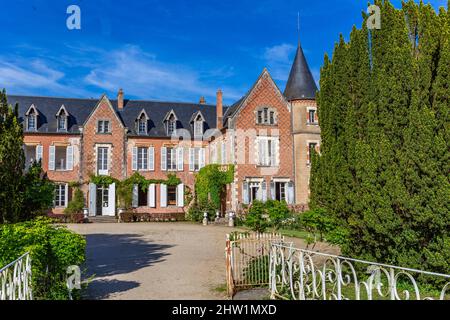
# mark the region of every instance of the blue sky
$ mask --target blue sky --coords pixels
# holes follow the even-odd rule
[[[215,103],[215,92],[219,87],[223,90],[225,103],[233,103],[249,89],[263,69],[267,67],[280,88],[284,89],[297,44],[297,12],[300,11],[301,41],[315,79],[319,80],[320,69],[325,52],[331,53],[335,42],[341,32],[347,37],[353,25],[361,26],[361,12],[367,8],[367,0],[294,1],[254,0],[227,1],[201,0],[142,1],[132,0],[19,0],[11,1],[1,0],[0,23],[0,88],[5,87],[10,94],[97,98],[103,93],[114,99],[119,88],[123,87],[126,98],[174,101],[198,101],[200,96],[205,96],[208,102]],[[81,30],[68,30],[66,26],[66,9],[71,3],[81,7]],[[446,5],[448,0],[427,0],[436,7]],[[395,5],[400,6],[400,0],[394,0]]]

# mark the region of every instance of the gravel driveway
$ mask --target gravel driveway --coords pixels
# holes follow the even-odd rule
[[[223,299],[227,297],[214,289],[225,284],[225,260],[224,255],[226,234],[230,232],[230,228],[223,226],[205,226],[186,223],[150,223],[120,224],[99,223],[89,224],[70,225],[70,229],[87,237],[87,274],[95,277],[88,287],[88,298],[97,299]]]
[[[72,225],[68,227],[78,233],[85,235],[87,240],[87,275],[94,277],[88,288],[88,299],[137,299],[141,300],[154,299],[173,299],[178,300],[193,299],[197,300],[210,299],[226,299],[225,292],[220,292],[216,288],[223,287],[226,282],[225,277],[225,244],[226,234],[234,230],[225,226],[205,226],[188,223],[96,223]],[[295,246],[304,247],[303,241],[295,238]]]

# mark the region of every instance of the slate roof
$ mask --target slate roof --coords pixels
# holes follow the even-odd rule
[[[284,95],[288,101],[300,99],[315,99],[317,87],[307,62],[302,48],[299,41],[296,54],[290,73],[286,87],[284,93]]]
[[[210,105],[191,103],[151,101],[128,100],[124,100],[124,108],[118,111],[117,104],[117,100],[110,100],[111,103],[118,116],[129,130],[129,135],[137,135],[135,123],[143,108],[149,117],[147,137],[167,137],[163,121],[166,115],[173,109],[178,119],[177,128],[183,128],[189,130],[193,138],[193,128],[191,124],[191,118],[196,112],[201,111],[205,119],[204,130],[216,128],[216,105]],[[12,104],[19,103],[19,120],[23,122],[26,113],[33,103],[39,114],[37,132],[44,133],[57,133],[57,127],[56,114],[63,104],[69,114],[68,133],[80,133],[79,126],[83,125],[99,101],[99,99],[82,99],[9,95],[8,98],[8,103]],[[224,113],[226,113],[228,108],[224,106]]]

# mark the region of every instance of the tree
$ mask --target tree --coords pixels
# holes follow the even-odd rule
[[[54,198],[55,186],[48,178],[47,175],[42,171],[41,162],[34,162],[29,169],[21,179],[22,183],[21,190],[22,202],[21,209],[17,217],[19,221],[25,221],[34,219],[37,216],[46,214],[52,206]]]
[[[348,236],[341,247],[344,254],[359,258],[446,273],[450,273],[450,203],[450,186],[448,173],[450,169],[449,107],[450,101],[450,31],[448,10],[441,8],[439,14],[429,5],[412,1],[404,2],[401,9],[395,9],[389,1],[376,1],[382,12],[382,30],[367,30],[365,20],[361,29],[353,28],[348,43],[341,38],[335,48],[331,62],[327,55],[321,73],[321,90],[318,95],[319,116],[321,120],[322,138],[321,155],[313,155],[311,175],[311,208],[323,208],[333,216]]]
[[[21,211],[21,199],[20,192],[22,176],[24,165],[23,138],[22,126],[20,124],[18,118],[18,106],[13,107],[7,103],[7,99],[5,89],[0,94],[0,185],[0,223],[13,222],[17,222]]]

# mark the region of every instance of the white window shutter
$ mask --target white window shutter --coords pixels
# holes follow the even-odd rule
[[[65,187],[65,200],[64,207],[67,207],[68,205],[68,196],[69,198],[68,189],[68,184],[66,183],[64,187]]]
[[[161,170],[166,171],[167,169],[167,149],[166,147],[162,147],[161,150]]]
[[[154,147],[149,147],[148,152],[148,169],[149,171],[153,171],[155,170],[154,161]]]
[[[163,184],[161,184],[160,187],[160,206],[163,207],[167,207],[167,185]]]
[[[277,166],[278,164],[279,142],[278,138],[273,140],[272,139],[271,149],[272,159],[270,159],[272,166]]]
[[[150,184],[149,186],[148,195],[149,197],[148,202],[148,206],[154,208],[156,207],[156,187],[155,189],[156,185],[154,184]]]
[[[243,197],[242,199],[244,204],[249,204],[249,195],[248,184],[249,183],[245,182],[243,184]]]
[[[115,215],[116,196],[116,184],[114,183],[110,185],[108,191],[109,205],[108,207],[109,215]]]
[[[138,168],[137,163],[137,155],[138,149],[137,147],[133,147],[132,152],[132,169],[133,171],[137,171]]]
[[[184,184],[179,184],[177,187],[177,191],[176,195],[177,199],[177,206],[180,207],[184,207]]]
[[[200,151],[200,168],[203,168],[205,165],[205,148],[201,148]]]
[[[259,145],[258,152],[259,158],[258,156],[259,161],[258,165],[264,165],[266,164],[265,160],[266,156],[265,151],[266,144],[266,140],[262,139],[259,139]]]
[[[270,184],[270,188],[271,200],[275,200],[276,199],[275,188],[275,183],[273,180]]]
[[[195,169],[194,162],[195,164],[195,149],[193,148],[189,148],[189,169],[190,171],[194,171]]]
[[[73,146],[69,146],[67,147],[66,158],[67,170],[73,170],[74,154],[74,148]]]
[[[226,154],[226,143],[223,141],[221,144],[221,164],[224,165],[227,163]]]
[[[95,216],[96,214],[96,195],[97,187],[95,184],[91,183],[89,185],[89,216]]]
[[[50,146],[49,149],[49,159],[48,170],[55,170],[55,146]]]
[[[184,169],[184,151],[183,147],[179,147],[178,149],[177,147],[177,170],[179,171],[183,171]]]
[[[132,207],[134,208],[138,207],[138,203],[139,189],[138,190],[139,186],[137,185],[133,185],[132,202]]]
[[[36,160],[38,163],[41,159],[42,160],[43,151],[43,147],[42,145],[38,145],[36,148]]]
[[[265,202],[267,201],[267,185],[266,181],[263,181],[262,184],[262,188],[261,186],[262,192],[262,201]]]
[[[293,184],[294,183],[291,182],[287,183],[287,200],[288,204],[294,204],[294,189]]]

